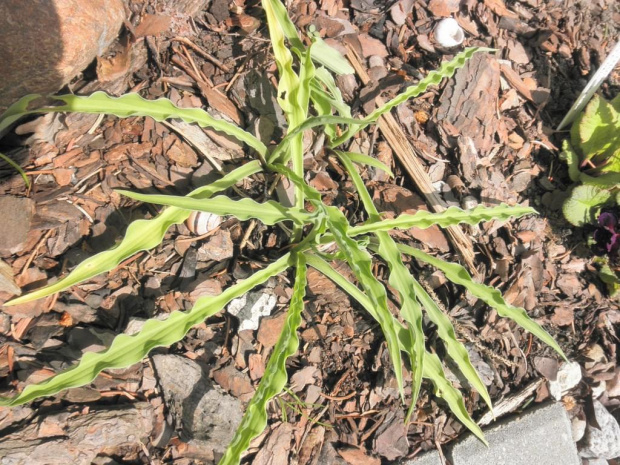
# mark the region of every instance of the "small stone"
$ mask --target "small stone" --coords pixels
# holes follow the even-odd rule
[[[234,253],[234,245],[231,239],[230,233],[229,231],[220,229],[217,233],[207,239],[207,241],[198,249],[197,260],[202,262],[211,260],[218,261],[222,261],[232,257]]]
[[[572,419],[571,426],[572,434],[574,442],[578,442],[583,438],[587,424],[586,421],[580,419],[576,417]]]
[[[592,425],[587,425],[582,447],[580,449],[580,456],[586,458],[613,459],[620,456],[620,426],[617,421],[598,400],[593,400],[594,412],[596,421],[600,429]]]
[[[227,308],[228,312],[240,319],[239,331],[249,329],[254,330],[258,329],[260,317],[270,315],[272,311],[275,307],[277,302],[276,296],[258,291],[260,292],[251,292],[230,302]]]
[[[576,362],[570,362],[568,363],[564,362],[560,367],[557,374],[557,379],[553,381],[549,381],[549,390],[552,397],[559,401],[563,396],[566,393],[580,382],[582,377],[580,364]]]
[[[223,393],[215,387],[199,364],[193,361],[177,355],[167,354],[158,354],[153,356],[153,362],[169,411],[174,412],[177,422],[182,428],[182,439],[186,440],[191,438],[197,440],[195,444],[220,454],[224,452],[242,418],[242,406],[239,400],[227,394]]]

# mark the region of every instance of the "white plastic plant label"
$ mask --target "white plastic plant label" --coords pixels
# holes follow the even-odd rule
[[[611,72],[620,60],[620,40],[614,47],[611,52],[585,87],[573,105],[557,128],[558,132],[565,126],[571,123],[582,110],[596,91]]]

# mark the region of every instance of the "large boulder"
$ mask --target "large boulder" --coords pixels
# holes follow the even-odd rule
[[[124,0],[1,0],[0,5],[0,96],[0,111],[25,95],[33,93],[47,94],[56,92],[83,70],[115,40],[125,17]]]

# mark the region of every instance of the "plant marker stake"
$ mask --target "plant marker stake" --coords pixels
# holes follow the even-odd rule
[[[611,52],[597,71],[585,87],[573,105],[557,128],[558,131],[573,121],[576,115],[580,113],[596,91],[611,72],[620,60],[620,40],[614,47]]]

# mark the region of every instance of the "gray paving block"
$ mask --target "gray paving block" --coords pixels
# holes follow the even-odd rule
[[[572,438],[570,420],[563,406],[557,403],[552,403],[535,408],[520,415],[502,421],[484,430],[485,436],[489,443],[489,449],[472,435],[444,450],[444,455],[454,465],[582,465]],[[404,465],[441,465],[438,454],[431,453],[404,463]]]

